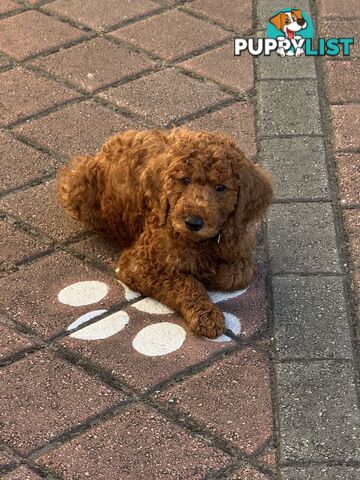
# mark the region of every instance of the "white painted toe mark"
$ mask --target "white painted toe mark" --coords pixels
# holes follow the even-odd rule
[[[179,325],[167,322],[163,322],[150,325],[140,330],[133,340],[132,344],[135,350],[144,355],[149,356],[156,356],[165,355],[177,350],[182,346],[186,336],[185,330]]]
[[[70,335],[71,337],[84,340],[98,340],[107,338],[114,335],[124,329],[124,327],[129,323],[129,317],[127,313],[123,311],[118,311],[103,318],[97,322],[95,322],[87,326],[82,329],[78,330]],[[98,314],[92,316],[94,317],[100,314]],[[89,313],[95,313],[94,311]]]
[[[146,313],[155,314],[165,314],[174,313],[172,309],[154,299],[147,297],[132,305],[132,307],[136,308],[136,309]]]
[[[78,319],[68,326],[67,331],[75,329],[81,325],[82,324],[92,319],[105,313],[106,313],[107,310],[96,310],[87,313],[78,318]]]
[[[234,315],[227,312],[224,312],[225,322],[225,327],[229,330],[236,336],[240,335],[241,330],[241,326],[240,319]],[[228,336],[224,334],[223,334],[214,339],[211,339],[211,341],[218,342],[227,342],[233,340]]]
[[[237,297],[245,293],[248,287],[247,288],[235,291],[227,291],[223,292],[219,291],[208,291],[209,298],[210,298],[213,303],[216,303]]]
[[[58,300],[62,303],[72,306],[82,306],[87,305],[98,302],[106,296],[109,290],[109,288],[105,283],[97,281],[82,281],[70,285],[64,288],[59,292],[58,296]]]
[[[130,289],[129,287],[119,280],[117,280],[122,286],[124,288],[125,298],[129,301],[141,296],[141,294]],[[118,271],[118,269],[115,270]]]

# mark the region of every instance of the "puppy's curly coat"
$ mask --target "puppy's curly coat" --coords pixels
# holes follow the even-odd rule
[[[265,213],[272,199],[272,188],[268,177],[264,170],[247,159],[230,136],[217,132],[193,132],[182,129],[173,130],[129,131],[115,135],[106,142],[95,156],[74,157],[60,172],[57,181],[58,199],[72,217],[94,229],[104,231],[115,236],[121,246],[128,247],[122,254],[118,264],[117,277],[132,289],[155,298],[181,314],[193,333],[213,338],[224,332],[224,314],[209,300],[206,289],[233,290],[245,287],[253,280],[256,270],[253,257],[254,239],[252,224]]]

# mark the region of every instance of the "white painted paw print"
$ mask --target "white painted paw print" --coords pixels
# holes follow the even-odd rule
[[[186,338],[186,329],[175,323],[164,321],[151,324],[143,328],[137,333],[132,342],[133,349],[146,356],[162,356],[180,349]],[[68,331],[76,330],[69,336],[77,339],[91,341],[105,339],[122,331],[130,322],[129,314],[122,310],[107,314],[106,309],[88,311],[67,327]],[[72,283],[61,290],[58,295],[58,300],[62,303],[70,306],[77,307],[94,304],[105,298],[110,289],[106,283],[94,280]],[[171,315],[175,312],[163,304],[149,297],[145,297],[135,302],[131,306],[139,311],[152,315]],[[209,292],[210,299],[215,303],[238,297],[246,292],[246,288],[232,292],[213,291]],[[229,312],[224,312],[226,329],[236,336],[241,334],[241,326],[239,318]],[[125,297],[128,301],[137,299],[141,294],[131,290],[121,282],[119,282],[124,289]],[[210,341],[217,342],[228,342],[232,340],[228,335],[224,334]],[[98,321],[93,321],[97,316],[102,316]],[[78,327],[84,324],[83,328]]]

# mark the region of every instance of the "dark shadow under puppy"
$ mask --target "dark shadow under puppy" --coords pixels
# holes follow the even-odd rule
[[[57,179],[58,199],[73,218],[92,228],[115,236],[120,246],[125,247],[118,264],[117,277],[132,289],[160,301],[181,314],[192,332],[212,338],[224,332],[224,315],[208,298],[206,289],[235,290],[246,287],[253,279],[256,272],[253,255],[255,243],[253,223],[264,215],[272,200],[273,193],[269,178],[264,170],[247,159],[230,136],[217,132],[193,132],[182,129],[173,130],[129,131],[115,135],[106,142],[95,156],[74,157],[60,172]]]

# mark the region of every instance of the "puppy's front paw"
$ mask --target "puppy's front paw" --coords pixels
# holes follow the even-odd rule
[[[197,335],[202,336],[209,338],[215,338],[224,333],[225,327],[224,315],[221,311],[215,308],[211,308],[201,312],[197,312],[191,316],[189,323],[189,327],[192,332]]]

